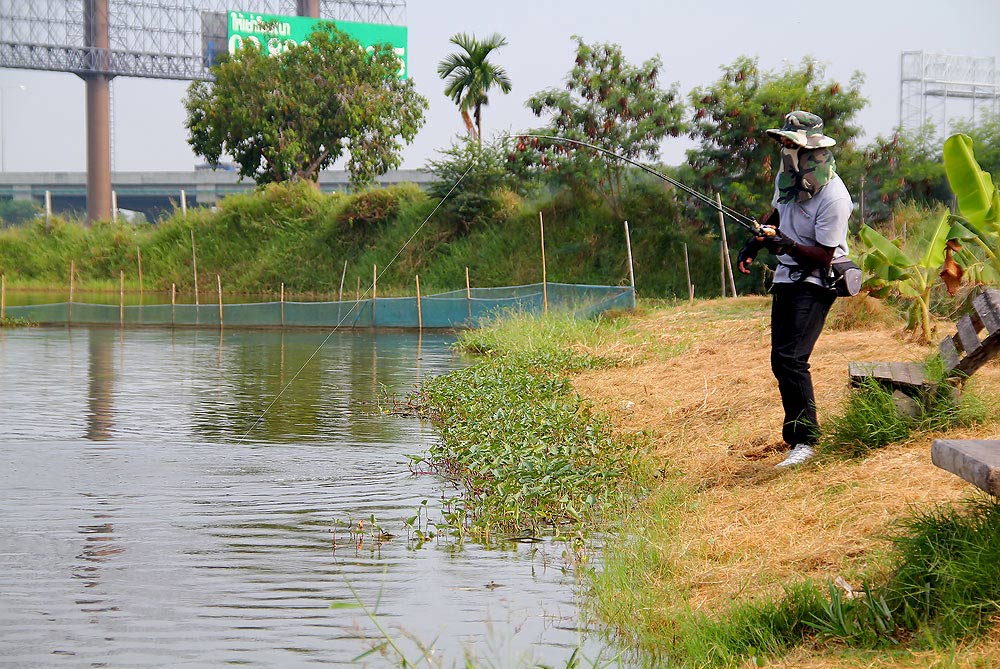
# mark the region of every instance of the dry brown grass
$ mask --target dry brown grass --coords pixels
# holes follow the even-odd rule
[[[787,448],[780,439],[781,408],[777,388],[769,368],[768,298],[748,297],[737,300],[700,302],[654,312],[639,318],[634,326],[650,340],[644,354],[631,350],[632,366],[584,372],[574,379],[575,388],[613,418],[620,430],[647,430],[654,438],[655,452],[668,470],[680,472],[668,485],[681,484],[697,492],[675,532],[656,544],[672,567],[674,587],[681,586],[688,604],[697,609],[714,609],[738,597],[780,593],[780,584],[807,578],[830,579],[843,574],[849,581],[887,547],[886,532],[911,507],[956,500],[971,493],[970,485],[930,464],[930,439],[943,435],[921,435],[909,443],[892,446],[859,461],[824,460],[788,472],[773,468]],[[853,360],[922,361],[933,349],[904,340],[897,323],[850,330],[825,330],[810,361],[821,419],[840,410],[847,391],[847,364]],[[977,372],[969,386],[983,393],[1000,386],[1000,367],[994,362]],[[946,437],[1000,438],[1000,418],[969,432],[954,431]],[[671,357],[656,353],[686,347],[686,353]]]

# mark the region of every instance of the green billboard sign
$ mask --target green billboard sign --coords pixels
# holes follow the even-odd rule
[[[270,55],[276,55],[293,46],[308,43],[308,38],[320,23],[331,23],[370,50],[377,44],[390,44],[400,61],[399,78],[407,78],[407,28],[403,26],[328,20],[306,17],[274,15],[251,12],[229,11],[228,16],[228,48],[231,55],[247,43],[253,43]]]

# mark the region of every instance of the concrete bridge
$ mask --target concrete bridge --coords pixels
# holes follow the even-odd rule
[[[237,172],[226,170],[199,170],[187,172],[114,172],[111,179],[112,189],[119,209],[143,212],[149,220],[154,220],[164,213],[181,207],[183,201],[188,207],[213,206],[226,195],[255,189],[255,183],[248,179],[240,180]],[[87,172],[0,172],[0,199],[31,200],[44,207],[48,191],[53,212],[85,216],[87,212]],[[424,187],[434,180],[433,174],[422,170],[393,170],[375,180],[382,187],[405,182],[412,182]],[[347,171],[322,171],[319,182],[322,192],[350,191],[349,176]]]

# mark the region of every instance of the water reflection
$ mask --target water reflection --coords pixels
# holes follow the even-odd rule
[[[86,438],[95,441],[110,440],[113,426],[114,346],[114,333],[109,330],[91,330],[88,337],[88,406]]]
[[[440,478],[411,475],[403,462],[436,438],[432,426],[416,419],[381,415],[373,406],[382,393],[408,393],[420,375],[440,374],[459,365],[444,336],[377,333],[343,336],[301,331],[269,332],[35,328],[0,333],[0,511],[4,527],[0,540],[0,653],[11,666],[51,666],[53,655],[74,655],[77,666],[216,666],[233,663],[286,667],[317,663],[348,666],[356,656],[384,639],[357,602],[377,610],[380,622],[404,644],[408,637],[438,646],[441,656],[459,661],[466,646],[488,663],[531,654],[548,664],[564,665],[578,642],[572,573],[562,571],[561,545],[512,545],[502,552],[435,539],[416,551],[403,521],[452,491]],[[399,666],[375,654],[361,666]]]

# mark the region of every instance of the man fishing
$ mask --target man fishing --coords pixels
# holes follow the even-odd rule
[[[819,430],[809,359],[836,294],[827,285],[826,276],[832,261],[848,254],[847,242],[848,222],[853,206],[850,194],[835,169],[835,160],[829,148],[837,142],[823,134],[823,120],[817,115],[804,111],[793,111],[786,115],[781,129],[768,129],[765,133],[780,143],[781,168],[776,177],[772,209],[761,222],[766,235],[751,237],[738,255],[738,269],[745,274],[761,248],[777,256],[778,263],[772,284],[771,339],[771,367],[778,384],[784,412],[782,436],[791,449],[778,468],[799,465],[814,457]]]

